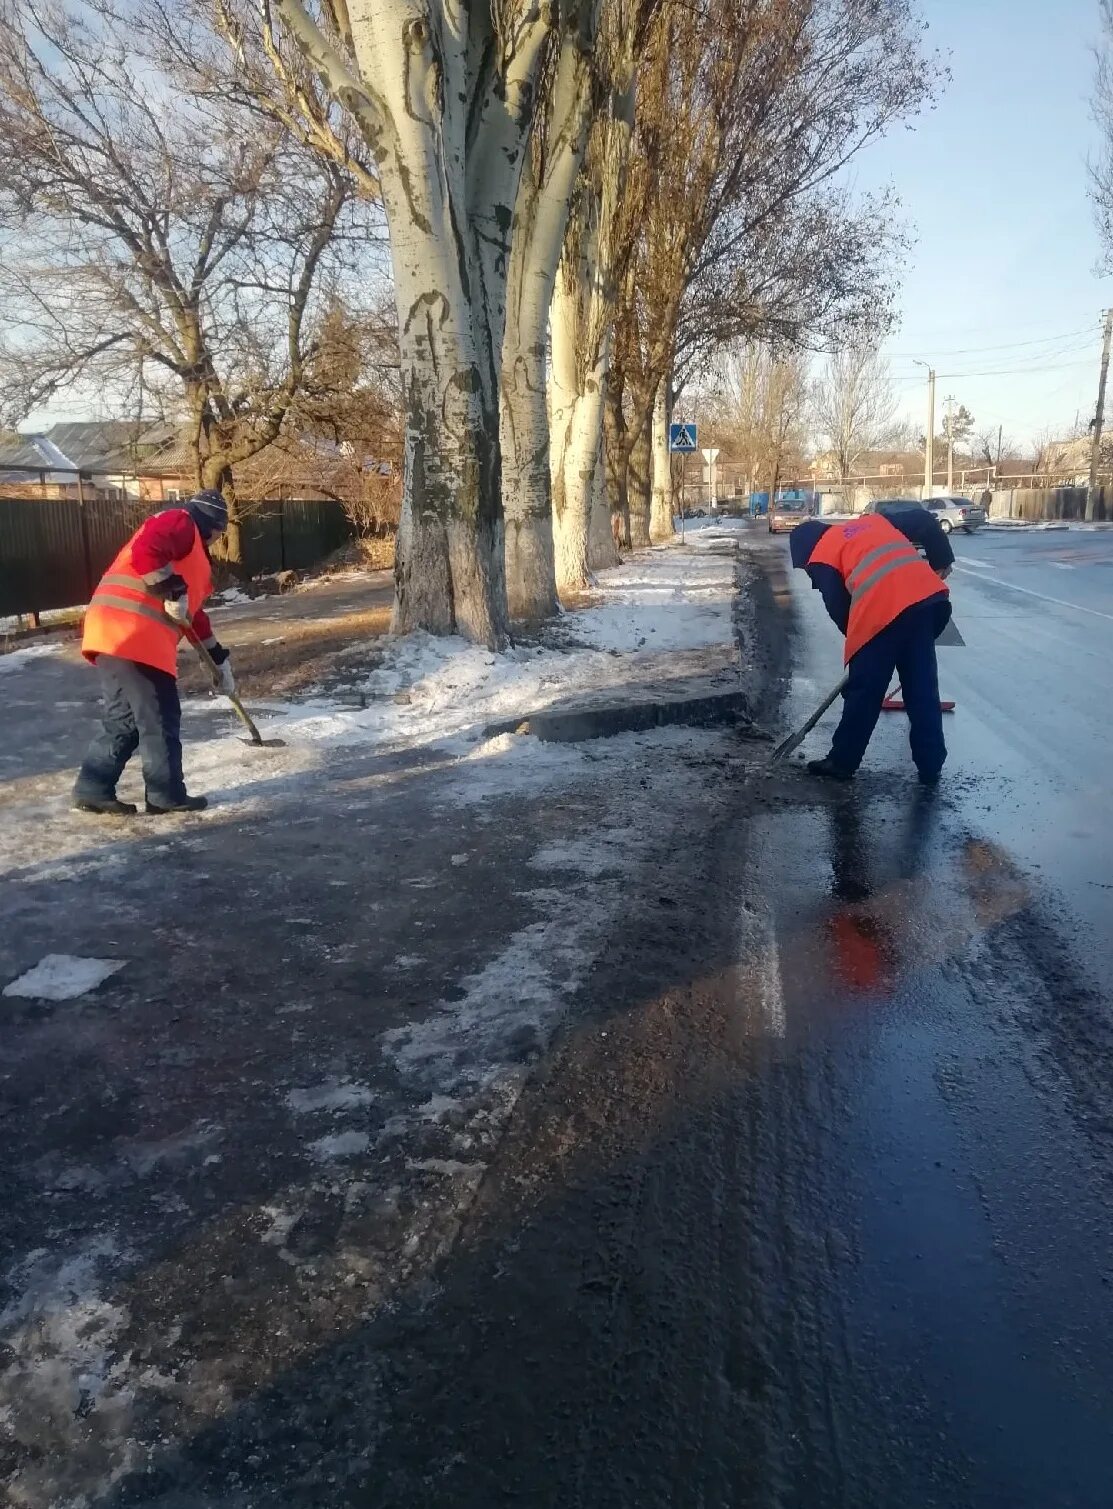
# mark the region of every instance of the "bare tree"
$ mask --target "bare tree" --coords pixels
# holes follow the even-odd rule
[[[618,560],[606,488],[603,484],[602,435],[609,372],[612,366],[614,322],[621,268],[622,207],[629,192],[635,71],[661,0],[613,0],[604,11],[595,65],[597,97],[584,164],[570,219],[551,311],[551,459],[557,579],[561,594],[575,594],[589,583],[592,571]]]
[[[697,8],[675,0],[661,10],[639,74],[637,141],[625,206],[622,300],[609,388],[608,452],[617,508],[623,508],[626,463],[646,433],[661,379],[708,342],[739,335],[802,340],[816,329],[871,315],[866,293],[877,294],[879,229],[836,185],[838,174],[862,147],[893,123],[914,113],[928,96],[932,84],[915,22],[904,0],[792,0],[774,5],[761,0],[713,0]],[[632,537],[643,538],[650,503],[643,495],[629,501]]]
[[[1090,192],[1106,268],[1113,264],[1113,0],[1099,0],[1101,39],[1097,48],[1092,113],[1099,135],[1099,145],[1096,157],[1089,162]]]
[[[772,492],[784,475],[788,460],[800,461],[806,440],[809,389],[806,359],[802,353],[789,349],[778,351],[758,342],[736,343],[720,352],[701,403],[716,443],[727,444],[745,468],[745,492],[763,488]]]
[[[873,345],[851,344],[829,357],[824,370],[816,384],[813,398],[816,421],[826,440],[841,481],[847,481],[861,453],[878,447],[883,442],[893,423],[896,406],[888,368]]]
[[[331,293],[347,276],[357,224],[349,178],[339,167],[303,147],[276,122],[247,122],[236,106],[197,86],[196,77],[171,67],[157,40],[166,14],[145,0],[119,13],[108,0],[88,0],[79,15],[50,0],[0,0],[0,131],[7,145],[0,163],[0,227],[8,241],[0,277],[10,332],[3,375],[3,409],[18,418],[73,385],[186,415],[199,485],[223,485],[233,501],[230,558],[243,560],[234,495],[234,469],[277,439],[313,368],[314,345]]]
[[[546,375],[548,325],[574,189],[583,161],[592,110],[598,88],[590,60],[598,38],[571,30],[550,43],[550,57],[543,75],[544,105],[535,117],[515,212],[509,267],[507,312],[502,361],[501,423],[508,607],[513,618],[538,620],[556,611],[557,597],[552,510],[551,458]],[[580,23],[594,29],[598,19],[596,7],[584,6]]]

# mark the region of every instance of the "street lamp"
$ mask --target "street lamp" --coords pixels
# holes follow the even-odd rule
[[[924,484],[924,500],[928,499],[933,495],[935,390],[936,374],[934,369],[926,362],[919,359],[912,359],[914,364],[924,367],[928,374],[928,411],[925,453]]]

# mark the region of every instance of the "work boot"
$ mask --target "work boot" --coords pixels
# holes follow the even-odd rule
[[[173,815],[204,811],[208,805],[207,798],[203,796],[190,796],[186,795],[181,800],[170,805],[158,805],[153,803],[148,799],[145,804],[147,815]]]
[[[138,812],[135,804],[123,802],[114,797],[108,799],[75,797],[72,802],[73,810],[93,815],[134,816]]]
[[[941,771],[931,772],[919,771],[918,776],[920,784],[925,787],[934,788],[938,786],[941,778]]]
[[[810,774],[822,778],[842,782],[847,782],[853,780],[855,772],[848,772],[835,765],[828,756],[821,759],[812,760],[807,762],[807,769]]]

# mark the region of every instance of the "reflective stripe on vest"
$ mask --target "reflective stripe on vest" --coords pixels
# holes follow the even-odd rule
[[[852,602],[860,598],[881,580],[895,570],[905,566],[910,562],[918,560],[917,552],[911,547],[901,550],[894,547],[890,558],[864,579],[860,577],[852,592]],[[849,586],[853,578],[848,578]]]
[[[848,663],[858,651],[910,607],[948,591],[939,577],[920,557],[914,546],[890,521],[880,515],[869,515],[849,523],[831,526],[816,543],[808,564],[829,566],[838,571],[850,595],[850,612],[846,635],[845,658]]]
[[[112,594],[103,593],[98,590],[93,597],[89,606],[108,607],[145,617],[177,632],[176,628],[161,608],[157,608]]]
[[[904,559],[915,558],[916,552],[910,543],[893,541],[876,547],[868,552],[857,564],[846,578],[847,588],[853,591],[871,565],[896,551],[901,552]]]
[[[110,564],[92,596],[85,618],[82,651],[90,660],[101,654],[117,656],[176,675],[180,628],[166,615],[163,600],[135,570],[132,555],[133,536]],[[199,534],[195,534],[193,546],[186,558],[172,563],[172,572],[181,576],[186,585],[190,615],[197,613],[212,589],[209,561]]]

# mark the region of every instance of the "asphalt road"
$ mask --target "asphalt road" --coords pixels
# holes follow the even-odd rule
[[[853,788],[817,787],[798,765],[770,774],[766,746],[742,741],[699,765],[600,763],[573,801],[517,795],[490,811],[452,806],[451,772],[417,773],[352,757],[314,783],[271,792],[270,822],[253,813],[104,857],[106,868],[11,876],[4,948],[131,956],[118,1009],[46,1013],[5,1002],[8,1237],[31,1256],[123,1209],[133,1282],[77,1296],[46,1338],[89,1373],[73,1406],[50,1414],[14,1368],[5,1417],[44,1414],[41,1457],[20,1462],[22,1502],[116,1509],[492,1509],[1107,1509],[1113,1472],[1113,1052],[1109,760],[1113,534],[1073,532],[962,538],[953,596],[967,648],[940,652],[952,756],[942,790],[926,797],[915,783],[900,715],[887,716]],[[649,824],[653,832],[598,961],[569,1000],[569,1026],[521,1095],[460,1229],[442,1230],[426,1185],[476,1158],[481,1122],[426,1127],[427,1089],[395,1085],[377,1034],[444,999],[495,954],[490,934],[535,927],[531,908],[599,897],[581,871],[523,890],[523,855]],[[371,1126],[413,1116],[423,1139],[352,1170],[304,1176],[305,1143],[273,1086],[369,1087]],[[781,720],[792,725],[840,674],[839,638],[801,576],[779,581],[764,629],[774,675],[795,657]],[[28,729],[21,759],[41,760],[37,714],[14,672],[4,711]],[[124,1390],[130,1367],[166,1378],[159,1413]],[[77,667],[46,660],[41,688],[64,701]],[[368,806],[364,786],[390,778],[391,803]],[[752,535],[778,571],[788,545]],[[517,980],[498,975],[491,989],[515,1001]],[[802,753],[821,753],[830,717]],[[123,1426],[143,1445],[120,1457]],[[221,1143],[182,1138],[179,1122]],[[393,969],[421,961],[412,984]],[[742,616],[743,656],[756,651]]]
[[[885,720],[854,788],[818,791],[799,767],[770,777],[756,758],[730,817],[710,833],[694,818],[689,887],[662,914],[656,896],[632,898],[630,925],[592,981],[595,1008],[524,1102],[457,1257],[426,1306],[399,1319],[373,1487],[377,1504],[794,1509],[1102,1509],[1113,1496],[1113,1050],[1109,965],[1113,929],[1109,757],[1113,671],[1113,534],[987,534],[957,543],[956,614],[968,648],[941,652],[943,688],[956,699],[947,781],[934,797],[916,787],[899,714]],[[781,595],[798,626],[796,673],[783,716],[789,726],[839,674],[839,641],[801,577]],[[638,960],[676,948],[665,988],[647,992]],[[804,753],[822,752],[828,719]]]

